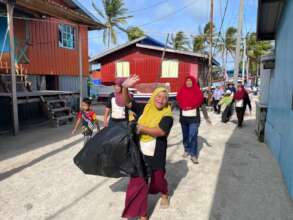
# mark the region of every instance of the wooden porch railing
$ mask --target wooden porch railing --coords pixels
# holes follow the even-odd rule
[[[4,61],[0,61],[0,74],[9,74],[10,72],[11,67],[9,63],[10,62]],[[24,68],[22,64],[15,64],[16,72],[16,74],[22,76],[27,75],[28,71],[26,68]]]

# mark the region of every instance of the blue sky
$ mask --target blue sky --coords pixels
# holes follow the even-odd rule
[[[165,42],[167,33],[174,33],[178,31],[183,31],[188,35],[193,35],[198,34],[200,26],[202,29],[209,19],[209,14],[210,0],[128,0],[124,0],[125,6],[133,17],[131,18],[126,26],[140,26],[147,34],[160,41]],[[257,0],[244,0],[245,7],[244,16],[244,24],[243,33],[255,31],[256,27]],[[239,6],[239,0],[228,0],[228,5],[223,27],[223,31],[230,26],[237,26]],[[102,40],[102,31],[91,31],[89,34],[89,55],[92,56],[107,49]],[[221,23],[220,8],[220,2],[222,2],[222,13],[224,12],[224,8],[227,0],[215,0],[214,11],[214,20],[218,31]],[[83,1],[79,0],[91,12],[96,15],[94,10],[91,5],[92,0]],[[127,41],[127,36],[123,33],[118,33],[118,44],[121,44]],[[95,3],[102,9],[101,0],[95,0]],[[231,64],[234,60],[229,60]]]

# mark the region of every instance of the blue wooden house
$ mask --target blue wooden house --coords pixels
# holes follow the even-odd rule
[[[263,59],[263,66],[272,69],[268,73],[270,74],[266,82],[268,85],[268,91],[265,95],[265,99],[267,103],[267,114],[265,128],[265,141],[271,149],[273,154],[278,162],[285,180],[291,198],[293,198],[293,72],[292,68],[293,52],[293,31],[292,27],[293,17],[293,1],[276,0],[272,1],[264,0],[259,0],[257,30],[258,39],[263,40],[275,40],[275,53],[268,58]],[[275,65],[271,65],[273,61]]]

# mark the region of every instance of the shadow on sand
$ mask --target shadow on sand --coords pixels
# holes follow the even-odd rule
[[[34,150],[45,147],[48,145],[68,139],[72,137],[71,132],[73,128],[73,124],[69,124],[64,126],[56,128],[48,127],[48,125],[40,127],[36,127],[24,130],[20,132],[17,136],[7,135],[0,135],[1,140],[0,145],[0,161],[15,157]],[[99,124],[102,125],[102,121],[99,121]]]
[[[226,143],[225,149],[219,174],[209,218],[209,220],[222,220],[235,219],[239,220],[268,219],[289,219],[286,213],[281,212],[283,210],[280,200],[281,194],[287,200],[284,204],[288,204],[289,198],[284,191],[285,187],[282,182],[277,170],[276,165],[269,155],[268,149],[263,145],[257,142],[257,138],[254,131],[255,120],[245,120],[242,128],[236,128]]]
[[[59,153],[68,149],[81,142],[82,140],[82,138],[67,144],[62,147],[51,151],[37,158],[36,158],[28,163],[10,170],[6,172],[2,173],[0,173],[0,181],[1,181],[25,169],[29,168],[38,163],[46,159]]]
[[[188,172],[187,162],[184,160],[180,160],[182,161],[174,162],[176,163],[167,162],[166,169],[168,185],[170,200],[172,200],[172,197],[182,179],[184,179]],[[110,185],[110,189],[114,192],[126,192],[128,182],[129,178],[122,178],[115,182],[114,184]],[[159,193],[158,195],[149,195],[148,200],[148,212],[150,218],[152,214],[160,198],[160,197]]]

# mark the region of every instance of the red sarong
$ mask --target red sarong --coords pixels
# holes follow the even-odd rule
[[[165,172],[162,170],[157,170],[152,173],[151,180],[149,187],[148,188],[147,179],[140,177],[134,177],[130,178],[128,185],[126,194],[125,207],[122,216],[124,218],[147,217],[147,207],[148,193],[153,194],[161,193],[162,194],[168,194],[168,186],[167,181],[165,178]]]

